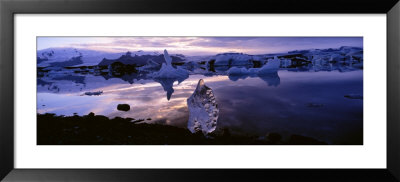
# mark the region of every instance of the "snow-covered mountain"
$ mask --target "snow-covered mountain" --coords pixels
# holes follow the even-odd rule
[[[90,66],[99,64],[104,58],[109,59],[116,59],[127,53],[125,52],[120,52],[116,53],[101,51],[85,49],[69,48],[47,48],[49,49],[37,50],[37,63],[38,67],[57,66],[64,66],[62,65],[71,66]],[[141,51],[131,52],[132,56],[139,55],[137,56],[146,55],[159,55],[159,52],[148,52],[139,50]],[[80,59],[82,61],[77,61]]]

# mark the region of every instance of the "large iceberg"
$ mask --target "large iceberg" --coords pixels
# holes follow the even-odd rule
[[[153,78],[187,78],[189,74],[187,70],[180,68],[174,68],[172,65],[172,59],[169,55],[167,51],[168,50],[164,50],[164,54],[165,64],[163,63],[160,70],[157,72],[153,73]]]
[[[275,55],[275,59],[269,59],[267,63],[263,67],[259,68],[248,68],[250,69],[235,67],[230,68],[227,72],[229,79],[233,81],[236,81],[240,79],[245,79],[248,77],[258,77],[264,81],[270,86],[277,86],[280,84],[280,80],[279,76],[277,72],[281,64],[281,62]],[[289,61],[285,60],[283,60],[287,62]]]
[[[204,134],[208,134],[216,129],[217,121],[219,114],[219,110],[216,101],[215,97],[211,88],[207,87],[201,78],[198,83],[197,87],[193,94],[187,99],[187,103],[189,111],[188,129],[193,133],[201,131]]]
[[[269,59],[267,63],[263,67],[259,68],[250,68],[250,69],[234,67],[230,68],[227,72],[228,75],[238,76],[239,75],[263,75],[267,74],[276,73],[280,67],[280,61],[275,55],[275,58],[273,59]]]
[[[160,83],[164,89],[167,93],[167,99],[170,100],[171,96],[174,91],[173,87],[173,83],[178,80],[178,84],[180,83],[187,78],[188,78],[189,74],[187,70],[180,68],[174,68],[171,63],[172,63],[172,59],[169,55],[167,51],[168,50],[164,50],[164,58],[166,63],[165,64],[163,63],[161,68],[159,71],[152,74],[153,80]]]

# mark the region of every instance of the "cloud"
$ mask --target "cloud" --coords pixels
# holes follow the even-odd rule
[[[63,37],[51,37],[44,39],[38,39],[38,45],[41,44],[46,45],[46,40],[48,45],[59,45],[65,47],[72,47],[99,50],[112,52],[131,51],[143,50],[146,51],[162,51],[163,49],[167,49],[172,52],[189,55],[210,55],[225,52],[242,52],[250,54],[260,54],[285,52],[293,50],[317,48],[321,49],[328,48],[336,48],[342,46],[357,46],[362,47],[363,43],[362,37]]]

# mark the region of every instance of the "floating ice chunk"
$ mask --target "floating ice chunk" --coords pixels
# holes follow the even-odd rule
[[[97,91],[93,92],[85,92],[84,95],[93,96],[91,95],[96,95],[97,96],[102,94],[104,92],[102,91]]]
[[[277,72],[278,68],[279,70],[280,65],[280,61],[277,57],[276,55],[274,58],[275,59],[269,59],[267,63],[268,64],[266,64],[258,70],[257,74],[261,75],[264,74],[268,74],[272,73]]]
[[[163,63],[161,68],[157,73],[156,71],[153,75],[154,78],[180,78],[184,77],[184,78],[188,77],[188,71],[184,69],[180,68],[178,68],[176,69],[171,66],[168,66],[164,64]]]
[[[259,69],[260,68],[248,68],[250,69],[243,68],[234,67],[230,68],[227,72],[228,75],[234,75],[232,76],[238,75],[236,76],[243,75],[256,75],[258,73]]]
[[[255,75],[259,73],[257,72],[261,69],[259,68],[249,68],[248,71],[249,76],[250,75]]]
[[[171,61],[172,63],[172,59],[169,55],[167,51],[168,50],[164,50],[164,57],[166,64],[163,63],[160,70],[157,72],[153,73],[153,78],[187,78],[189,74],[187,70],[180,68],[176,68],[172,67]]]
[[[219,114],[219,110],[216,101],[215,97],[211,88],[207,87],[201,78],[198,83],[197,87],[193,94],[187,99],[188,108],[189,110],[189,114],[188,129],[193,133],[200,131],[204,134],[210,133],[216,129],[217,121]]]
[[[263,75],[267,74],[268,75],[273,73],[277,73],[278,70],[281,64],[279,59],[275,56],[275,58],[273,59],[268,60],[267,64],[260,68],[250,68],[250,69],[234,67],[230,68],[227,72],[228,75],[233,76],[252,75]]]
[[[245,68],[231,67],[233,68],[230,68],[227,72],[228,75],[244,75],[249,74],[249,71]]]

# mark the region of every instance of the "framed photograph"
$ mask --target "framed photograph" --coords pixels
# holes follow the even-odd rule
[[[400,181],[399,136],[399,29],[400,5],[396,0],[378,3],[373,1],[336,1],[327,6],[327,2],[307,1],[298,2],[286,1],[184,2],[174,0],[169,2],[149,1],[37,1],[28,1],[1,1],[1,109],[1,143],[0,178],[6,181],[60,181],[64,180],[81,181],[150,181],[159,180],[186,181],[190,179],[202,181],[238,180],[255,181],[268,180],[279,181],[297,180],[304,181]]]

